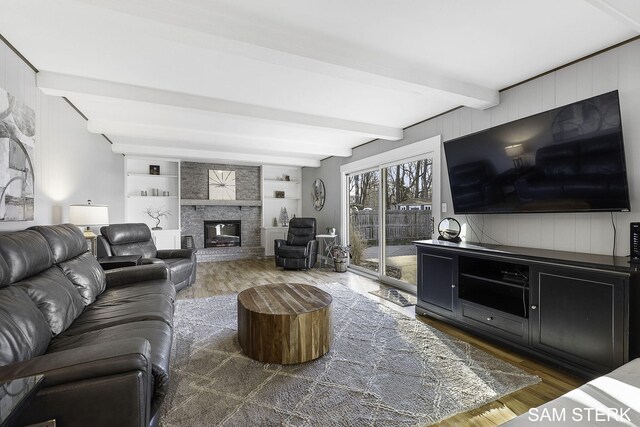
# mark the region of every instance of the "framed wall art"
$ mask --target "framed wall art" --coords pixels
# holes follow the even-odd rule
[[[320,179],[316,179],[312,185],[312,194],[311,192],[312,198],[313,206],[316,211],[320,211],[324,207],[326,195],[325,192],[325,187],[323,181]]]
[[[26,105],[4,89],[0,88],[0,221],[29,221],[34,219],[35,172],[34,168],[35,150],[35,111]]]

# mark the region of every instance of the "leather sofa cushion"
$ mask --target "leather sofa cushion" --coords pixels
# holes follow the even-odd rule
[[[71,336],[60,336],[53,339],[46,353],[52,353],[85,346],[130,338],[143,338],[149,341],[151,350],[151,361],[154,380],[154,394],[152,398],[151,414],[155,413],[166,395],[169,377],[169,365],[172,337],[172,328],[164,322],[158,321],[142,321],[114,326],[99,330]]]
[[[124,224],[113,224],[101,228],[101,234],[109,242],[112,255],[119,256],[140,255],[144,258],[152,258],[156,257],[157,250],[153,242],[150,229],[145,223],[126,223]]]
[[[189,278],[193,269],[193,263],[191,259],[179,258],[171,258],[162,260],[168,265],[170,271],[170,275],[171,281],[175,284],[181,283]]]
[[[23,290],[14,287],[0,289],[0,366],[23,361],[44,354],[51,340],[51,331],[41,312]]]
[[[160,294],[143,296],[132,296],[115,300],[104,300],[99,299],[88,307],[62,335],[69,336],[107,328],[118,325],[150,320],[161,321],[172,326],[174,306],[172,301]]]
[[[4,260],[1,255],[0,258],[0,288],[9,284],[10,284],[10,275],[9,268]]]
[[[104,271],[93,255],[86,251],[85,253],[58,264],[67,278],[73,283],[83,300],[85,305],[93,303],[97,297],[105,290],[106,284],[106,280]]]
[[[87,242],[82,232],[78,226],[71,224],[63,224],[51,226],[38,226],[30,227],[29,230],[34,230],[41,234],[47,242],[52,253],[54,263],[59,263],[68,260],[88,251]]]
[[[287,244],[294,246],[306,246],[309,241],[315,239],[316,231],[316,222],[315,218],[293,218],[289,224],[287,239]]]
[[[73,284],[68,280],[64,274],[59,268],[54,266],[37,275],[28,278],[13,285],[24,290],[44,316],[54,336],[60,333],[69,327],[74,320],[81,314],[84,308],[84,303],[80,295]]]
[[[536,151],[535,163],[536,167],[543,175],[552,177],[574,175],[578,174],[578,150],[577,143],[568,143],[543,147]]]
[[[154,281],[138,282],[131,285],[126,285],[109,288],[98,297],[98,301],[103,302],[109,301],[113,302],[134,297],[146,298],[152,295],[162,295],[171,302],[175,302],[176,291],[174,286],[171,282],[163,280],[152,280]]]
[[[164,260],[157,258],[153,257],[151,258],[142,258],[139,263],[140,265],[159,264],[164,264],[165,262]]]
[[[0,235],[0,255],[5,261],[7,268],[4,280],[13,283],[46,270],[53,265],[53,258],[47,242],[42,235],[35,231],[31,230],[25,230],[4,235]]]
[[[156,256],[157,250],[152,240],[147,241],[121,244],[117,245],[112,245],[111,248],[113,255],[118,256],[140,255],[144,258],[153,258]]]
[[[621,174],[622,171],[620,166],[621,160],[621,153],[619,152],[594,154],[593,156],[582,156],[580,163],[580,169],[578,173],[588,175],[612,175]]]
[[[299,259],[305,258],[306,246],[292,246],[284,245],[279,248],[278,252],[278,256],[282,258]]]
[[[143,223],[128,223],[124,224],[113,224],[101,228],[101,234],[106,237],[109,242],[113,245],[118,245],[152,240],[151,232],[148,226]]]

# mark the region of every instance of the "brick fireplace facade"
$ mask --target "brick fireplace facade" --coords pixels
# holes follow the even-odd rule
[[[264,256],[264,250],[261,246],[260,238],[261,216],[261,206],[204,205],[181,206],[181,213],[182,235],[193,235],[195,246],[198,250],[198,261],[223,260],[230,259],[253,258]],[[208,195],[208,170],[232,170],[236,172],[236,201],[260,201],[260,168],[256,166],[243,166],[207,163],[181,162],[181,200],[201,200],[205,203],[209,202]],[[204,248],[204,225],[204,221],[241,221],[241,246]]]

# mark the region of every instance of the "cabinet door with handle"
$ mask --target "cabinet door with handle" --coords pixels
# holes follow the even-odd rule
[[[584,270],[546,268],[536,272],[536,279],[531,287],[532,293],[530,305],[531,345],[551,355],[555,355],[598,372],[608,372],[626,362],[628,357],[624,331],[626,278],[614,274],[598,273]]]
[[[457,310],[457,284],[454,257],[457,256],[437,251],[429,251],[419,247],[418,254],[418,298],[424,307],[446,316],[455,317]]]

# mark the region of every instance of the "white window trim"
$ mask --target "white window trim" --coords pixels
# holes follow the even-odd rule
[[[422,158],[429,153],[433,153],[434,160],[434,167],[433,171],[434,183],[438,185],[438,192],[434,191],[434,196],[432,200],[432,216],[435,224],[439,224],[441,211],[437,207],[441,205],[440,195],[441,191],[441,172],[440,168],[441,160],[441,152],[442,142],[441,135],[437,135],[426,139],[378,154],[342,165],[340,169],[341,202],[340,211],[341,230],[345,238],[345,243],[348,239],[348,219],[347,208],[349,201],[349,195],[347,191],[347,175],[350,174],[368,171],[403,161],[410,161]]]

